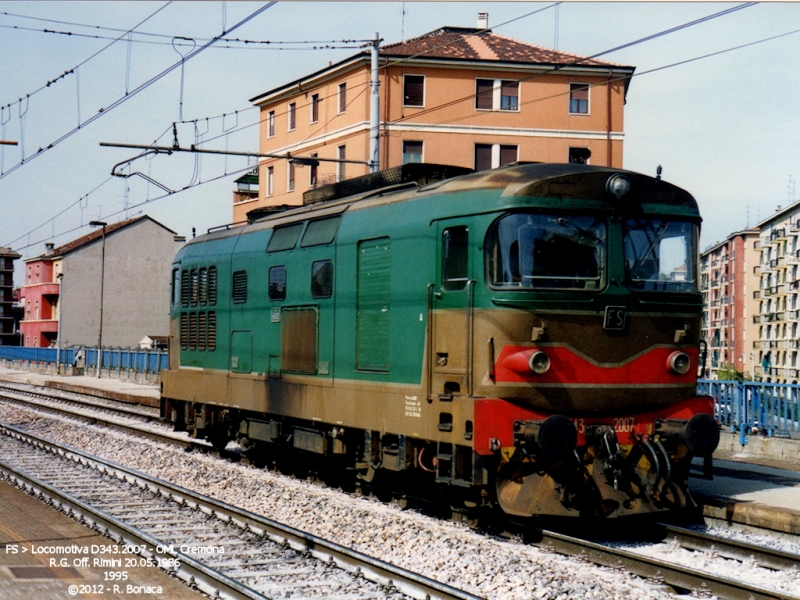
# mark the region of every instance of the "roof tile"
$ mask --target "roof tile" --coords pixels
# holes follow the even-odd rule
[[[381,54],[385,56],[415,57],[512,62],[533,64],[602,66],[607,67],[619,65],[526,43],[507,37],[495,34],[490,30],[454,27],[444,27],[410,40],[381,47]]]

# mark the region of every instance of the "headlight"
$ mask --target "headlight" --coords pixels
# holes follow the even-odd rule
[[[668,368],[679,375],[684,375],[689,372],[691,365],[691,359],[685,352],[675,351],[669,355],[667,363]]]
[[[631,187],[631,181],[626,175],[620,174],[615,174],[608,178],[606,185],[606,190],[618,199],[620,199],[630,191]]]
[[[534,352],[529,356],[528,365],[531,371],[532,372],[538,375],[542,375],[548,371],[550,367],[550,360],[545,352],[539,350]]]

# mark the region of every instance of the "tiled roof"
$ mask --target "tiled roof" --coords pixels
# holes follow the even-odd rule
[[[0,256],[7,257],[15,258],[20,258],[20,255],[13,250],[12,249],[0,246]]]
[[[436,30],[404,42],[382,46],[380,51],[382,56],[412,57],[464,60],[497,61],[517,63],[557,65],[565,65],[578,64],[584,66],[607,67],[620,66],[608,62],[587,58],[526,43],[496,34],[488,30],[454,27],[443,27]]]

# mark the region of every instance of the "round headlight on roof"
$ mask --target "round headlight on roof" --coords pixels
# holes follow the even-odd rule
[[[606,186],[606,190],[618,199],[620,199],[630,191],[631,187],[631,180],[625,175],[617,173],[611,176],[607,181]]]

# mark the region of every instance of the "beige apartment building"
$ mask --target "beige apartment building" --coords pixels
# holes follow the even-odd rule
[[[767,382],[792,384],[800,382],[800,201],[784,209],[778,208],[774,214],[753,228],[732,234],[723,242],[714,245],[701,255],[701,279],[705,307],[703,336],[708,345],[709,378],[721,379],[735,371],[747,377]]]
[[[484,28],[444,27],[404,42],[379,47],[379,169],[383,169],[411,162],[441,163],[482,170],[520,161],[579,162],[622,167],[624,99],[635,67],[623,66],[548,49],[502,36]],[[260,110],[260,153],[280,155],[284,158],[262,158],[258,167],[258,195],[234,194],[233,222],[244,221],[249,210],[270,206],[302,204],[302,193],[320,185],[364,175],[369,172],[371,55],[368,50],[250,99]],[[318,164],[286,160],[286,155],[320,160]],[[326,162],[330,159],[355,162]]]
[[[753,318],[758,321],[759,332],[758,363],[755,373],[764,380],[779,383],[798,383],[800,379],[800,341],[798,328],[800,317],[800,202],[796,202],[785,209],[778,209],[775,214],[760,223],[760,298]]]

